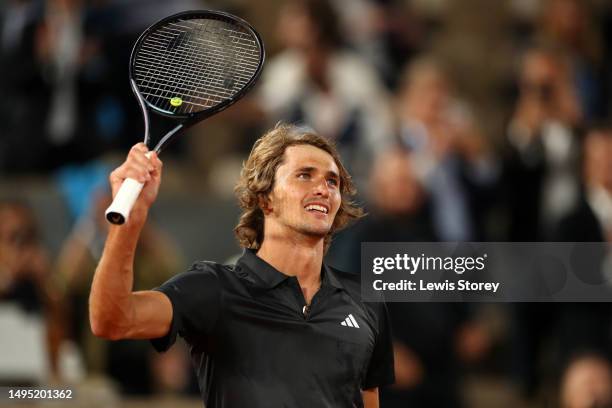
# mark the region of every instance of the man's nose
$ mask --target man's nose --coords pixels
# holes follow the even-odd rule
[[[329,196],[329,187],[327,184],[327,180],[323,179],[317,182],[314,187],[314,192],[315,194],[320,196],[327,197]]]

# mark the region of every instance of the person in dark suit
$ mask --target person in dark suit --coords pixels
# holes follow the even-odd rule
[[[612,326],[612,306],[608,303],[581,302],[583,303],[555,303],[539,305],[537,309],[523,309],[530,314],[516,316],[514,351],[515,374],[520,375],[527,395],[533,395],[539,385],[535,362],[541,360],[544,343],[553,349],[551,364],[546,370],[552,379],[556,376],[576,358],[585,354],[595,354],[609,360],[612,355],[612,338],[610,334]],[[581,145],[582,155],[582,173],[580,194],[575,208],[560,220],[550,235],[552,240],[560,242],[612,242],[612,163],[609,159],[612,155],[612,126],[605,125],[592,128],[586,134]],[[600,266],[609,255],[604,248],[593,250],[589,245],[589,267],[573,268],[578,278],[591,285],[600,285],[605,284],[606,279]]]
[[[583,182],[582,193],[577,208],[560,221],[556,235],[557,241],[586,242],[612,242],[612,161],[612,125],[599,125],[588,131],[583,142],[583,164],[582,168]],[[612,351],[610,330],[612,326],[612,308],[609,303],[560,303],[559,324],[560,351],[563,362],[578,352],[591,351],[610,356]],[[595,252],[590,263],[593,267],[578,271],[578,277],[588,283],[596,285],[605,284],[606,279],[601,266],[611,254],[603,249]]]
[[[523,57],[518,78],[518,95],[513,114],[506,131],[507,145],[504,166],[503,185],[507,195],[504,199],[509,218],[508,237],[510,241],[537,241],[550,239],[551,227],[576,206],[580,182],[578,169],[579,155],[579,140],[577,130],[582,117],[575,87],[571,80],[572,71],[559,54],[547,48],[535,47],[528,50]]]
[[[601,125],[592,128],[587,134],[583,144],[583,191],[577,208],[561,221],[557,235],[561,241],[598,242],[612,242],[612,160],[612,125]]]

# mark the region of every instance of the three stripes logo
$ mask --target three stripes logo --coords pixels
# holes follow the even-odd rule
[[[359,328],[360,327],[352,314],[349,314],[340,324],[343,326],[351,327],[355,328]]]

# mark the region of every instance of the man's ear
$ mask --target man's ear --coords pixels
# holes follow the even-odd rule
[[[258,205],[265,215],[270,214],[272,211],[272,201],[269,195],[260,194],[258,197]]]

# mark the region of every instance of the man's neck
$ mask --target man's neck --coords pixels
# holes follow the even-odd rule
[[[262,259],[279,271],[290,276],[296,276],[302,287],[307,288],[318,287],[320,283],[321,276],[320,276],[324,252],[324,239],[304,236],[298,236],[291,238],[276,236],[270,236],[267,234],[257,254]]]

